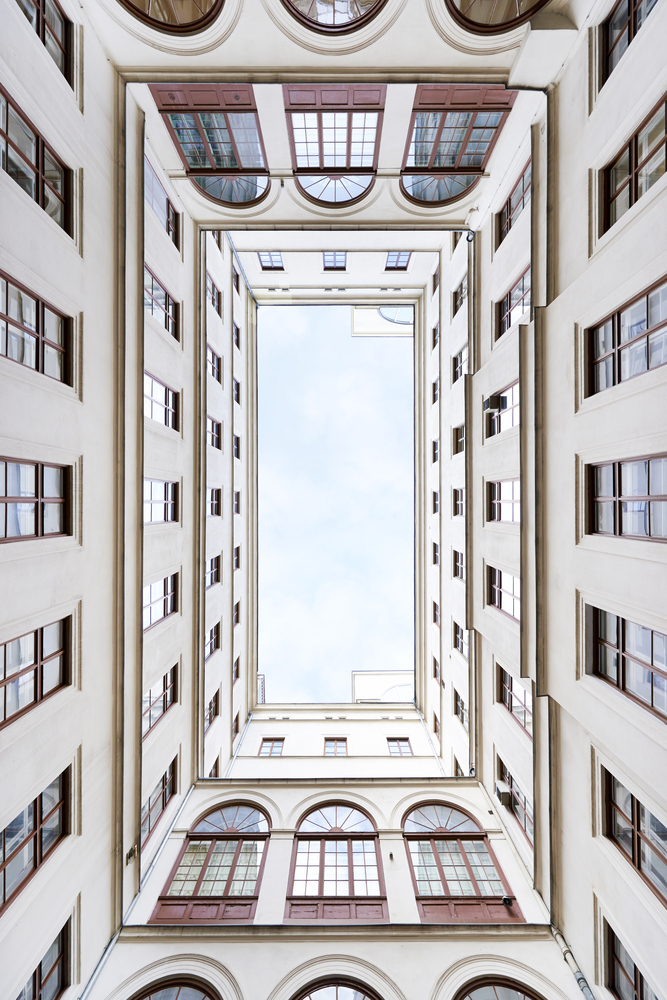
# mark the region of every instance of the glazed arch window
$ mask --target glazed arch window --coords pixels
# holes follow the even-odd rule
[[[510,30],[523,23],[531,17],[546,4],[547,0],[503,0],[499,3],[490,4],[484,0],[445,0],[447,9],[456,21],[470,31],[481,34],[494,34]]]
[[[481,980],[467,986],[456,996],[455,1000],[543,1000],[539,995],[510,980],[495,978]],[[642,1000],[653,1000],[653,998],[646,997]]]
[[[250,803],[236,803],[216,808],[194,824],[190,830],[180,856],[159,899],[150,921],[160,923],[218,923],[251,921],[255,912],[266,846],[270,830],[269,822],[265,814]]]
[[[269,174],[253,90],[251,85],[168,85],[156,84],[149,87],[190,179],[208,198],[226,205],[243,206],[258,202],[269,190]]]
[[[209,989],[193,981],[176,981],[170,980],[168,984],[162,984],[149,987],[148,991],[143,993],[134,1000],[218,1000],[218,996]],[[208,775],[213,778],[218,775]]]
[[[177,0],[120,0],[123,6],[140,20],[154,28],[172,34],[190,34],[204,29],[214,20],[222,8],[225,0],[193,0],[185,5]]]
[[[283,0],[284,6],[300,21],[310,28],[328,34],[344,34],[359,28],[373,18],[385,4],[386,0]]]
[[[316,988],[308,988],[306,992],[298,994],[294,1000],[378,1000],[376,994],[370,992],[360,984],[349,982],[344,983],[336,982],[330,983],[318,983]]]
[[[307,814],[301,821],[296,832],[292,864],[291,887],[287,902],[286,917],[292,920],[306,920],[334,918],[374,922],[387,920],[388,914],[375,825],[365,813],[347,804],[336,803],[318,807]]]
[[[511,110],[517,94],[499,85],[479,86],[418,85],[403,163],[401,185],[405,196],[420,204],[440,204],[459,198],[475,184],[483,174],[494,146]]]
[[[309,200],[332,207],[356,202],[368,192],[375,179],[386,89],[386,85],[332,85],[284,85],[283,89],[293,166],[297,187]]]
[[[488,838],[476,821],[466,813],[445,803],[423,804],[409,812],[404,821],[404,836],[411,863],[415,892],[422,922],[451,923],[481,920],[491,923],[524,921],[510,887],[496,860]]]

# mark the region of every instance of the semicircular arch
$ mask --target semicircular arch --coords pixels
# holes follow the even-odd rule
[[[201,985],[202,989],[208,990],[214,1000],[243,1000],[243,995],[235,978],[227,968],[212,958],[187,954],[180,954],[157,960],[132,973],[108,995],[107,1000],[133,1000],[152,988],[157,988],[168,983],[174,984],[180,979]]]
[[[314,793],[301,800],[290,811],[285,818],[286,828],[298,829],[300,824],[307,814],[321,807],[334,804],[349,806],[365,813],[373,823],[375,830],[388,827],[387,821],[385,816],[371,799],[356,792],[353,793],[346,789],[344,796],[340,797],[325,791]]]
[[[322,956],[309,960],[291,971],[277,984],[268,996],[267,1000],[290,1000],[303,994],[305,989],[325,981],[332,982],[338,979],[355,981],[375,994],[382,1000],[406,1000],[405,995],[385,973],[376,966],[363,959],[352,956],[339,954]]]
[[[494,982],[520,990],[524,990],[539,1000],[567,1000],[567,995],[541,973],[517,960],[506,956],[486,954],[461,959],[444,972],[436,984],[430,998],[432,1000],[464,1000],[466,995],[464,991],[473,989],[477,986]],[[545,942],[545,947],[556,947],[554,941]]]

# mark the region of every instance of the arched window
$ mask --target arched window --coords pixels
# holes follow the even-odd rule
[[[134,15],[151,26],[170,33],[187,34],[199,31],[209,25],[222,8],[224,0],[121,0],[122,4]]]
[[[401,177],[402,190],[412,200],[421,204],[440,204],[454,200],[466,193],[482,176],[490,155],[516,97],[516,93],[498,85],[483,86],[419,85],[417,89]]]
[[[330,34],[342,34],[356,29],[367,22],[378,12],[387,0],[283,0],[284,4],[292,14],[309,27]]]
[[[229,206],[245,206],[259,201],[268,193],[270,182],[253,89],[250,85],[202,84],[170,85],[155,84],[149,87],[190,179],[202,192],[213,200]]]
[[[208,988],[193,981],[189,982],[179,980],[160,983],[152,986],[148,990],[137,995],[133,1000],[217,1000],[217,994]]]
[[[293,1000],[378,1000],[376,994],[370,992],[362,985],[351,981],[346,983],[339,980],[332,982],[324,982],[308,988],[306,992],[298,994]]]
[[[548,0],[492,0],[445,0],[448,9],[456,21],[466,28],[477,33],[492,34],[509,30],[523,23],[548,2]]]
[[[387,919],[385,892],[378,849],[378,838],[373,822],[365,813],[347,804],[337,803],[315,808],[303,818],[296,833],[293,855],[291,884],[286,913],[288,919],[306,920],[331,918],[376,921]]]
[[[386,89],[386,85],[302,85],[290,84],[283,87],[294,173],[298,187],[309,200],[331,207],[352,204],[369,192],[375,178]]]
[[[478,980],[462,989],[457,995],[456,1000],[543,1000],[539,995],[510,980],[495,978]]]
[[[436,803],[419,806],[407,815],[404,822],[404,832],[411,863],[419,910],[423,922],[451,923],[456,922],[510,922],[523,921],[522,914],[497,862],[487,838],[476,821],[462,811],[447,804]]]
[[[264,813],[251,804],[239,803],[217,808],[198,821],[189,832],[184,846],[151,918],[153,922],[183,923],[198,922],[241,922],[251,920],[254,915],[261,876],[266,843],[269,833],[269,823]]]
[[[378,308],[378,312],[381,317],[389,322],[401,325],[405,325],[412,326],[414,322],[414,306],[385,306]]]

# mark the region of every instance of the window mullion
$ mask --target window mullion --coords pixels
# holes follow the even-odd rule
[[[241,159],[236,142],[230,121],[229,120],[227,111],[223,113],[234,155],[239,172],[242,168]]]
[[[356,896],[354,884],[353,868],[352,857],[353,859],[352,850],[352,838],[347,838],[347,845],[348,867],[348,895],[352,896]]]
[[[346,169],[351,169],[351,143],[352,121],[352,111],[347,111],[347,125],[346,148]]]
[[[429,171],[434,169],[434,162],[439,146],[442,133],[446,119],[446,113],[444,110],[439,113],[441,115],[433,145],[429,158],[428,169]]]
[[[228,897],[230,893],[231,885],[234,878],[238,861],[244,842],[243,838],[239,838],[239,839],[231,865],[230,870],[222,895]]]
[[[464,860],[468,874],[474,889],[477,896],[482,896],[481,891],[472,870],[465,848],[465,841],[461,839],[457,838],[456,842],[459,848],[459,850]]]
[[[454,169],[459,169],[461,164],[461,160],[464,154],[471,136],[476,114],[475,112],[471,112],[471,119],[466,131],[461,147],[459,151]]]
[[[317,110],[318,132],[318,150],[320,165],[320,171],[324,172],[325,168],[324,161],[324,152],[323,148],[324,144],[323,135],[323,113]]]
[[[451,894],[444,872],[438,850],[434,839],[430,839],[430,843],[433,856],[435,860],[443,891],[444,896],[450,896]]]
[[[195,886],[192,893],[193,897],[199,895],[200,888],[211,858],[216,842],[215,838],[213,838],[210,844]],[[186,845],[186,851],[187,849],[187,843]]]
[[[324,872],[325,848],[326,840],[322,837],[319,841],[319,872],[318,895],[321,899],[324,893],[323,884],[324,886]]]

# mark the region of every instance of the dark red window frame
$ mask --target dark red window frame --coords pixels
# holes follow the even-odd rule
[[[70,941],[71,929],[69,919],[55,939],[23,988],[18,1000],[31,997],[35,1000],[55,1000],[62,995],[70,984]],[[45,964],[50,961],[49,965]]]
[[[661,475],[653,470],[652,463],[662,463],[667,470],[667,452],[630,458],[616,462],[609,462],[588,466],[588,481],[589,503],[587,533],[612,535],[626,538],[663,543],[667,542],[667,482],[660,482],[667,479],[667,471]],[[636,465],[646,466],[646,492],[624,493],[624,479],[632,477],[623,475],[623,467]],[[642,518],[646,529],[642,534],[632,530],[624,531],[624,518],[636,515],[635,526]],[[658,493],[653,490],[653,475],[666,492]],[[652,533],[658,531],[665,530],[663,535]],[[653,504],[660,505],[654,512]],[[613,524],[609,524],[610,517]]]
[[[148,266],[144,263],[144,308],[161,322],[165,329],[175,340],[179,341],[178,318],[178,304],[166,289],[162,283]]]
[[[146,802],[141,807],[141,847],[143,848],[153,833],[169,803],[176,793],[176,782],[177,758],[174,758],[165,772],[161,777]]]
[[[618,0],[602,27],[603,47],[603,57],[602,62],[604,84],[618,64],[623,55],[655,5],[658,0]]]
[[[652,854],[656,855],[660,867],[655,870],[667,871],[667,852],[663,838],[661,850],[645,827],[651,828],[651,821],[661,828],[663,837],[667,835],[667,828],[610,772],[603,768],[606,815],[606,835],[619,849],[649,887],[658,897],[663,904],[667,904],[667,880],[663,880],[662,887],[650,877],[651,867],[644,862],[645,857],[650,859]]]
[[[385,4],[387,0],[377,0],[365,11],[360,15],[354,18],[331,24],[320,22],[302,11],[290,0],[282,0],[283,4],[289,13],[311,30],[327,35],[342,35],[356,30],[370,21],[378,14]],[[315,6],[314,2],[310,5]]]
[[[516,781],[504,762],[498,756],[498,763],[501,780],[508,785],[510,792],[510,803],[509,808],[516,819],[521,830],[531,847],[533,846],[534,829],[533,822],[533,805]]]
[[[273,757],[282,756],[282,751],[284,747],[285,738],[266,738],[265,736],[262,740],[258,754],[259,757]]]
[[[516,320],[511,318],[517,309],[522,310],[516,313],[517,319],[531,309],[531,265],[528,266],[498,304],[498,322],[496,336],[496,341],[509,330]]]
[[[143,699],[142,722],[142,741],[147,737],[164,717],[169,709],[177,702],[178,692],[178,666],[174,665],[163,676],[160,682],[144,693]]]
[[[628,698],[667,723],[667,668],[660,663],[663,647],[667,649],[667,637],[658,631],[605,611],[586,605],[586,612],[589,635],[588,648],[591,672],[618,690]],[[647,641],[648,649],[639,651],[633,647],[632,634],[635,629],[641,629],[640,637]],[[633,679],[636,687],[633,692]]]
[[[70,496],[71,492],[71,467],[39,462],[33,462],[0,455],[0,544],[5,544],[42,538],[64,537],[71,534]],[[18,484],[23,492],[16,495],[10,494],[8,467],[14,465],[34,469],[34,492],[26,492],[26,486]],[[21,508],[33,507],[32,515],[35,531],[30,534],[8,535],[9,512],[15,508],[17,523],[21,515]],[[61,472],[61,496],[45,496],[45,470],[54,469]],[[61,523],[62,531],[45,530],[48,509],[55,506],[62,507]]]
[[[657,1000],[657,996],[647,982],[628,950],[605,920],[607,960],[606,977],[608,989],[620,1000],[646,1000],[650,997]],[[627,968],[626,962],[630,962],[631,968]],[[625,962],[620,949],[625,953]]]
[[[498,664],[498,699],[514,720],[532,741],[533,737],[532,710],[532,697],[527,689],[522,685],[515,685],[513,675]]]
[[[498,216],[498,246],[504,240],[531,199],[531,161],[529,160],[501,210]]]
[[[412,749],[409,738],[387,737],[389,756],[398,756],[402,757],[414,755]],[[396,749],[396,753],[392,753],[392,749]]]
[[[141,0],[119,0],[122,4],[132,15],[152,28],[167,34],[186,35],[201,31],[211,23],[217,16],[226,0],[202,0],[193,7],[200,10],[200,16],[194,19],[182,21],[182,12],[174,9],[171,5],[159,7],[160,17],[154,16],[150,13],[154,5],[154,0],[149,0],[146,11],[140,5]],[[167,10],[173,18],[173,22],[165,21],[164,16]]]
[[[208,659],[216,650],[220,648],[220,624],[218,621],[209,631],[208,639],[205,644],[204,653],[204,660]]]
[[[55,693],[71,683],[70,675],[71,623],[69,616],[4,642],[0,647],[0,729],[9,725]],[[32,637],[32,662],[12,666],[7,664],[7,646],[14,642]],[[45,630],[51,630],[55,626],[60,626],[60,642],[53,648],[50,632],[44,635]],[[16,692],[12,697],[12,705],[16,701],[17,709],[8,715],[7,710],[10,687]],[[31,685],[33,694],[32,698],[21,707],[19,702]],[[48,672],[58,666],[58,683],[52,684],[52,678],[48,678]],[[45,685],[45,671],[47,676]]]
[[[71,334],[72,320],[12,277],[0,270],[0,354],[7,359],[68,385],[72,385],[71,358]],[[23,312],[23,296],[28,296],[35,304],[35,325],[31,326],[23,319],[9,314],[9,285],[17,290],[21,298],[21,308]],[[34,366],[18,358],[11,357],[8,350],[9,327],[15,328],[26,342],[34,341]],[[62,342],[55,341],[48,336],[47,321],[47,313],[53,314],[60,323]],[[49,365],[49,354],[59,359],[58,363],[62,377],[57,376],[46,370]]]
[[[645,190],[640,190],[640,176],[643,169],[651,164],[661,150],[663,171],[660,176],[664,176],[667,151],[667,94],[658,102],[618,153],[603,171],[604,195],[604,231],[610,229],[640,198],[656,181],[648,185]],[[639,138],[649,124],[660,115],[662,109],[662,138],[651,146],[648,153],[641,152],[639,144]],[[614,208],[614,203],[623,198],[619,203],[621,207],[620,215]],[[614,172],[617,168],[619,172],[619,181],[614,185]]]

